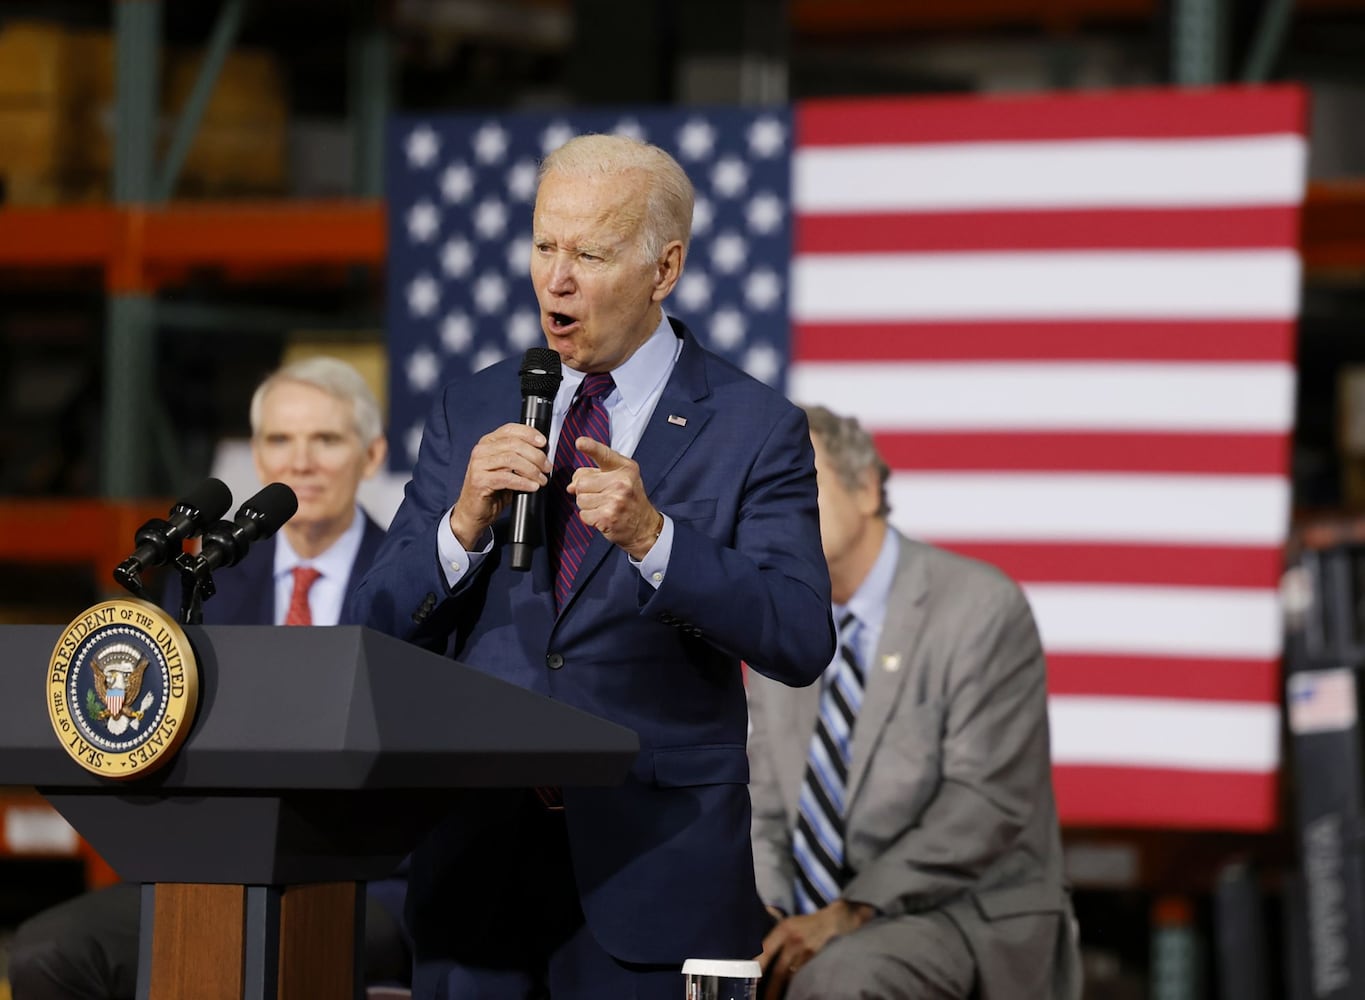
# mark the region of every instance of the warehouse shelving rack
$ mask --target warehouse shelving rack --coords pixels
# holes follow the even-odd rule
[[[247,0],[224,0],[210,38],[201,74],[161,164],[154,163],[155,83],[159,58],[162,0],[114,0],[117,61],[117,134],[111,202],[107,205],[43,208],[0,208],[0,271],[98,271],[109,302],[105,341],[105,404],[100,499],[42,500],[0,499],[0,561],[22,563],[82,563],[94,567],[100,580],[122,558],[138,524],[164,514],[169,501],[150,486],[153,352],[158,292],[174,287],[189,269],[204,267],[291,275],[319,267],[381,269],[385,259],[385,210],[381,199],[382,123],[389,105],[389,42],[376,17],[357,16],[351,62],[354,97],[351,112],[358,168],[352,198],[330,201],[187,202],[172,199],[176,175],[225,57],[237,37]],[[1361,281],[1365,276],[1365,178],[1312,184],[1304,210],[1301,245],[1305,269],[1311,279]],[[853,10],[880,12],[884,18],[927,16],[933,10],[964,12],[971,4],[831,3],[797,2],[792,7],[793,30],[823,30],[819,19],[838,7],[845,26]],[[1126,4],[1132,17],[1154,6],[1145,0],[1112,0],[1115,17]]]

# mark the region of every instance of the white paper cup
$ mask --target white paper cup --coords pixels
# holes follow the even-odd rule
[[[757,1000],[757,989],[762,967],[755,960],[687,959],[682,970],[686,985],[685,1000]]]

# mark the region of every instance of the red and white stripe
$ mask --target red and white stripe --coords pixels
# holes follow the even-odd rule
[[[1294,412],[1294,325],[1299,303],[1298,215],[1305,182],[1304,97],[1288,87],[1029,98],[807,102],[795,111],[792,397],[860,417],[892,466],[893,521],[908,533],[999,565],[1024,585],[1048,651],[1055,782],[1063,821],[1072,823],[1259,829],[1275,824],[1280,705],[1278,580],[1289,515],[1288,450]]]

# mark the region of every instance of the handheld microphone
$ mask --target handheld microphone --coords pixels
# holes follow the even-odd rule
[[[198,535],[211,523],[223,517],[232,503],[231,491],[220,479],[210,477],[171,507],[167,520],[153,519],[143,524],[135,534],[136,550],[113,571],[115,582],[136,594],[142,593],[140,574],[143,569],[164,564],[178,554],[184,541]]]
[[[521,423],[535,428],[549,441],[555,397],[562,381],[562,364],[559,354],[550,348],[530,348],[525,352],[520,370],[522,402]],[[510,547],[510,568],[523,571],[530,568],[533,548],[538,544],[542,491],[516,494],[513,501]]]
[[[236,565],[245,555],[251,544],[269,538],[297,511],[298,503],[295,493],[287,484],[276,482],[266,486],[242,505],[232,521],[221,520],[203,531],[200,556],[190,558],[196,561],[201,560],[207,571]]]

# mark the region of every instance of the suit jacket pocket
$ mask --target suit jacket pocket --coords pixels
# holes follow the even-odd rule
[[[745,747],[740,745],[711,745],[705,746],[653,749],[651,753],[654,784],[660,787],[679,787],[728,783],[745,784],[749,781],[749,764]]]
[[[977,907],[985,919],[994,920],[1030,914],[1061,912],[1067,908],[1065,892],[1061,887],[1040,882],[982,890],[973,894]]]
[[[855,867],[879,855],[886,846],[918,822],[921,814],[940,785],[942,760],[941,733],[945,709],[942,700],[933,700],[915,704],[904,703],[893,714],[872,753],[871,761],[852,802],[849,823],[849,856]]]

